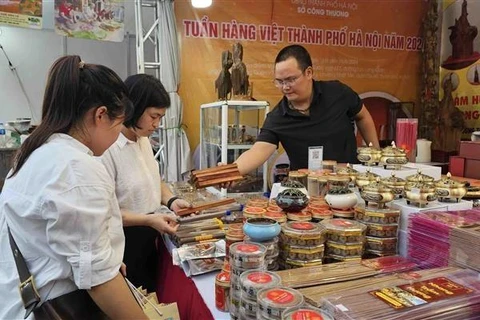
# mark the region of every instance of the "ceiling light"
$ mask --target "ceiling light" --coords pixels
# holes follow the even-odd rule
[[[212,0],[191,0],[192,6],[196,8],[206,8],[212,5]]]

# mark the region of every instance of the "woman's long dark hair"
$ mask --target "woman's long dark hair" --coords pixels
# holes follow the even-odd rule
[[[133,110],[133,106],[128,97],[127,89],[123,82],[115,72],[105,66],[92,64],[86,64],[76,55],[62,57],[55,61],[49,72],[42,107],[42,120],[40,124],[24,142],[16,155],[12,172],[9,178],[14,176],[22,167],[32,153],[46,142],[53,133],[67,133],[73,128],[82,129],[82,122],[86,113],[91,109],[106,106],[109,118],[115,119],[125,115],[128,120]]]

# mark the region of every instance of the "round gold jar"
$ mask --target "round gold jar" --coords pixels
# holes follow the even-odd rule
[[[450,173],[448,173],[447,176],[438,181],[435,182],[435,192],[437,196],[439,201],[444,202],[457,202],[466,195],[467,191],[465,184],[459,181],[452,179]]]
[[[406,182],[403,178],[396,177],[394,172],[393,171],[390,177],[383,178],[382,180],[381,180],[383,184],[389,187],[396,198],[402,198],[404,194],[404,189]]]
[[[376,165],[379,163],[382,156],[382,152],[380,149],[373,147],[373,143],[369,143],[369,147],[361,147],[357,149],[357,159],[363,164],[368,166],[372,165]]]
[[[401,166],[407,164],[408,160],[405,150],[401,148],[397,148],[394,142],[392,142],[392,146],[389,146],[382,149],[382,155],[380,160],[380,164],[384,166],[385,169],[392,168],[397,170],[401,169]]]

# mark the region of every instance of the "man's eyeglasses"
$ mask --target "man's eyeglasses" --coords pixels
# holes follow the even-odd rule
[[[303,73],[297,76],[287,78],[282,80],[278,79],[274,79],[273,81],[274,85],[278,88],[283,88],[284,86],[289,87],[293,86],[298,79],[303,75]]]

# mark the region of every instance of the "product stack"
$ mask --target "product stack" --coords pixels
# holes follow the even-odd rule
[[[326,258],[333,261],[340,261],[344,262],[349,261],[356,261],[361,259],[363,252],[366,239],[366,232],[367,226],[357,221],[339,218],[325,220],[320,223],[326,230],[327,240],[325,244]]]
[[[255,270],[250,270],[242,273],[240,277],[241,294],[240,297],[240,309],[239,311],[240,319],[251,320],[257,319],[258,306],[257,301],[257,294],[262,289],[276,287],[280,286],[281,282],[281,278],[275,273],[267,271]]]
[[[321,265],[324,254],[324,245],[326,234],[326,230],[322,225],[311,222],[298,222],[292,221],[287,223],[282,227],[282,231],[280,235],[280,257],[279,264],[282,269],[288,269],[311,266]]]
[[[433,267],[446,266],[453,262],[465,265],[469,259],[467,253],[479,246],[473,243],[463,242],[458,235],[464,232],[455,230],[457,228],[472,228],[478,226],[480,222],[480,210],[461,210],[459,211],[450,211],[446,212],[440,211],[423,212],[413,216],[410,219],[410,227],[408,233],[409,240],[408,249],[409,258],[416,262],[423,267]],[[453,259],[451,251],[452,247],[455,248]],[[451,239],[452,234],[456,237]]]
[[[395,255],[397,252],[397,234],[400,211],[396,209],[385,208],[381,209],[362,206],[357,206],[355,209],[355,216],[356,220],[366,225],[366,240],[365,253],[376,256],[382,256]]]
[[[231,245],[229,249],[230,275],[230,301],[229,310],[232,319],[239,319],[241,314],[240,312],[241,302],[241,276],[243,272],[251,270],[260,271],[266,271],[266,258],[267,248],[261,244],[256,243],[236,242]]]

